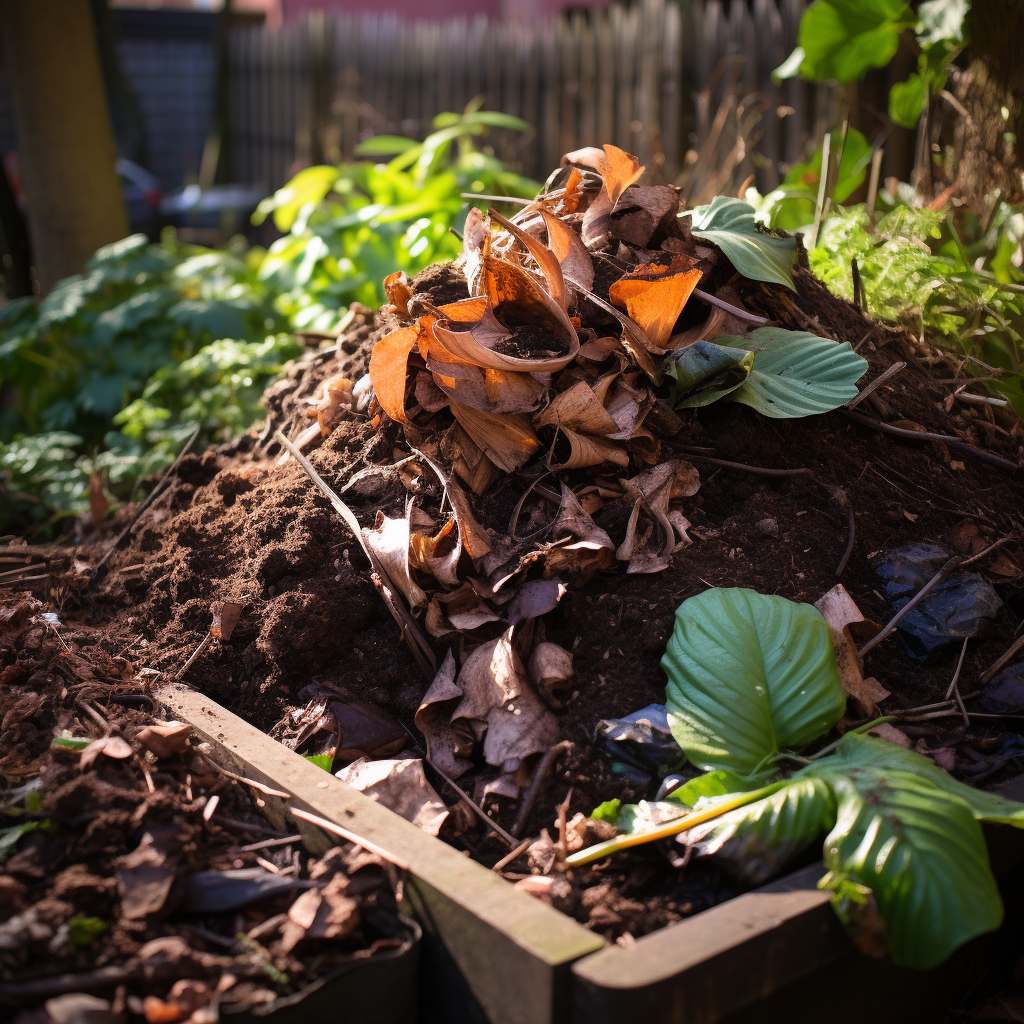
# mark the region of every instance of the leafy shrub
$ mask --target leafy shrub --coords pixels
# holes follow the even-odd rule
[[[412,275],[433,262],[455,258],[462,246],[449,227],[462,228],[468,207],[462,192],[533,197],[540,185],[505,169],[502,163],[475,143],[493,129],[526,130],[526,122],[497,112],[477,111],[463,114],[442,113],[433,120],[435,131],[421,143],[397,136],[378,136],[363,143],[357,152],[368,157],[394,156],[388,163],[361,161],[340,166],[316,166],[305,169],[259,206],[253,221],[259,223],[269,216],[285,236],[271,245],[259,271],[260,280],[277,294],[277,307],[297,329],[330,330],[336,326],[346,305],[356,300],[374,309],[385,300],[380,282],[399,268]]]

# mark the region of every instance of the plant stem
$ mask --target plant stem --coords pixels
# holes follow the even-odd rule
[[[574,867],[584,865],[629,848],[670,837],[769,795],[786,783],[778,782],[752,792],[739,794],[703,810],[689,814],[651,830],[617,837],[595,845],[569,856],[566,860],[567,866]]]

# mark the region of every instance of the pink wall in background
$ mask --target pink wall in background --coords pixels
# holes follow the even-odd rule
[[[604,8],[608,0],[280,0],[285,20],[292,20],[312,10],[321,9],[330,12],[376,13],[393,12],[407,19],[424,19],[435,20],[458,16],[470,17],[481,14],[494,18],[531,18],[554,15],[569,6]]]

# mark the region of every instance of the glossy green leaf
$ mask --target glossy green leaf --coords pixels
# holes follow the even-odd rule
[[[754,362],[754,353],[707,342],[699,341],[673,354],[673,360],[667,367],[667,373],[676,381],[677,407],[693,408],[705,406],[730,394],[746,381]]]
[[[756,788],[749,780],[733,772],[724,770],[717,770],[708,772],[689,780],[670,792],[665,799],[680,802],[692,808],[702,801],[707,802],[715,798],[739,792],[746,792]]]
[[[830,874],[821,882],[843,899],[851,882],[871,890],[886,931],[891,957],[897,964],[928,970],[942,963],[956,948],[975,936],[994,930],[1002,921],[1003,907],[990,867],[982,830],[966,803],[940,789],[927,780],[908,772],[883,772],[872,769],[854,769],[847,773],[822,772],[835,794],[838,814],[836,824],[824,843],[824,860]]]
[[[947,793],[964,801],[978,820],[1024,828],[1024,804],[961,783],[941,768],[930,758],[874,736],[852,733],[843,737],[833,754],[827,758],[827,766],[843,771],[866,767],[884,772],[894,771],[911,773],[930,782]],[[813,773],[816,769],[812,766],[806,772]]]
[[[825,413],[844,405],[859,393],[855,382],[867,371],[868,363],[854,352],[850,344],[833,342],[808,333],[765,327],[753,331],[745,337],[720,336],[714,343],[699,343],[689,348],[701,348],[692,356],[685,356],[689,349],[683,350],[682,381],[687,382],[695,375],[691,368],[701,360],[710,367],[737,363],[737,351],[744,350],[755,352],[747,378],[738,384],[727,378],[728,371],[709,382],[700,383],[694,394],[680,394],[675,407],[684,408],[705,405],[718,398],[744,403],[771,418],[794,418]],[[667,372],[675,376],[674,363]],[[709,351],[716,348],[722,350],[715,355]]]
[[[602,820],[614,824],[618,816],[622,801],[619,799],[611,799],[600,804],[590,813],[589,817],[594,820]]]
[[[673,735],[692,763],[707,770],[726,769],[749,777],[764,770],[766,763],[784,748],[800,748],[831,729],[843,713],[846,703],[826,622],[815,607],[744,589],[714,588],[687,600],[677,609],[675,627],[661,664],[668,677],[666,701]]]
[[[282,232],[290,231],[302,207],[321,202],[338,179],[339,172],[336,166],[318,165],[303,169],[284,186],[271,196],[260,203],[252,219],[255,224],[261,223],[271,213],[275,226]]]
[[[768,796],[694,828],[684,836],[686,844],[691,845],[702,855],[715,855],[725,862],[733,872],[752,885],[762,884],[788,865],[795,857],[831,828],[835,820],[835,809],[830,789],[822,780],[814,778],[793,779]]]
[[[62,737],[58,736],[53,739],[51,743],[51,747],[66,749],[74,751],[82,751],[94,741],[86,738]]]
[[[791,269],[796,257],[796,244],[794,238],[782,238],[768,233],[756,224],[753,207],[741,200],[726,196],[716,196],[710,204],[689,211],[692,218],[692,234],[701,240],[717,245],[730,260],[737,272],[748,279],[776,283],[793,288]]]
[[[912,13],[903,0],[815,0],[802,15],[797,42],[804,52],[798,70],[801,77],[818,81],[834,80],[844,84],[859,79],[869,70],[887,65],[897,51],[900,33],[915,22]],[[792,70],[792,56],[775,74],[780,77]]]

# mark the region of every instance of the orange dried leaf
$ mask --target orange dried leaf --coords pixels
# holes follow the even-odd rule
[[[594,272],[592,258],[580,238],[570,225],[542,209],[541,211],[548,233],[548,245],[560,264],[564,279],[574,286],[589,291],[593,288]]]
[[[376,343],[371,353],[369,372],[375,396],[381,407],[390,418],[405,425],[409,424],[405,411],[405,397],[409,355],[419,339],[421,328],[417,325],[396,329]]]
[[[584,381],[578,381],[555,398],[534,420],[536,427],[552,425],[587,434],[607,435],[617,432],[620,428],[616,421],[604,407],[591,386]]]
[[[524,246],[537,263],[546,281],[548,290],[552,298],[563,310],[568,307],[567,295],[560,261],[552,250],[496,211],[491,208],[488,215],[500,224]]]
[[[562,204],[564,211],[569,214],[575,213],[582,197],[581,186],[583,182],[583,177],[578,168],[572,166],[564,187],[564,193]]]
[[[688,257],[679,256],[668,266],[660,267],[649,265],[613,283],[608,294],[615,305],[625,308],[632,319],[641,326],[653,344],[662,350],[670,338],[675,322],[701,277],[703,272],[692,267],[692,262]]]
[[[399,316],[409,317],[408,302],[412,298],[413,293],[408,276],[402,271],[396,271],[386,277],[383,283],[385,292],[389,303],[394,306]]]
[[[521,415],[514,414],[495,416],[473,408],[453,399],[450,403],[451,410],[462,427],[487,457],[498,467],[508,473],[513,472],[523,465],[531,455],[539,449],[540,444],[527,418]]]

